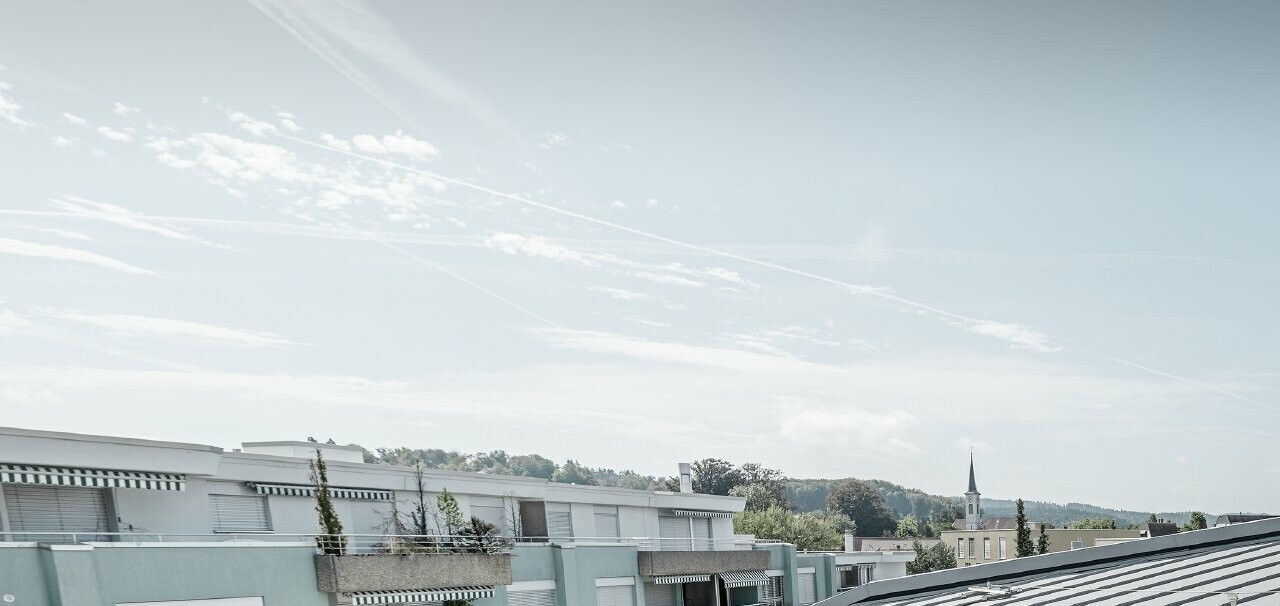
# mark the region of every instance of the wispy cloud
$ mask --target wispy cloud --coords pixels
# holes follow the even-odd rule
[[[782,406],[775,418],[779,419],[778,436],[791,443],[808,447],[819,443],[824,450],[841,451],[854,448],[877,452],[885,456],[912,456],[921,454],[923,449],[912,441],[911,432],[917,421],[913,415],[901,410],[867,410],[851,407],[839,407],[829,404],[813,404],[800,400],[791,400]]]
[[[20,130],[28,128],[35,127],[35,123],[22,117],[21,114],[23,107],[9,92],[12,88],[8,82],[4,81],[0,81],[0,121],[6,122],[16,127]]]
[[[252,4],[344,76],[398,114],[405,118],[404,113],[381,86],[347,54],[348,49],[364,60],[377,62],[416,86],[432,94],[446,103],[462,109],[489,126],[505,130],[504,121],[488,104],[439,71],[428,66],[419,59],[422,54],[406,43],[392,25],[368,6],[358,0],[307,2],[296,0],[251,0]]]
[[[650,300],[655,298],[650,295],[624,289],[610,287],[592,286],[587,290],[604,293],[615,299],[627,301],[631,301]]]
[[[133,274],[151,274],[155,272],[144,269],[104,256],[82,250],[42,244],[4,238],[0,238],[0,254],[6,254],[84,263]]]
[[[543,133],[541,141],[538,143],[538,147],[544,149],[553,149],[565,146],[569,143],[570,139],[565,133],[557,132],[547,132]]]
[[[591,267],[598,265],[594,261],[579,253],[540,236],[524,236],[519,234],[505,233],[495,233],[485,240],[485,244],[490,247],[512,255],[522,254],[528,256],[548,259]]]
[[[98,220],[128,228],[154,234],[169,239],[193,242],[225,248],[225,247],[179,231],[151,222],[142,216],[122,207],[71,195],[64,195],[62,199],[53,199],[49,201],[52,206],[76,216]]]
[[[826,367],[789,356],[770,355],[750,351],[657,341],[602,331],[563,329],[538,329],[531,331],[553,347],[591,352],[617,355],[663,363],[710,367],[746,372],[785,372],[822,370]]]
[[[289,346],[297,343],[273,333],[253,331],[195,322],[126,314],[90,314],[73,311],[60,311],[47,314],[54,318],[93,326],[116,334],[163,337],[196,341],[234,347],[255,348]]]
[[[131,143],[134,139],[134,134],[133,129],[118,130],[108,126],[104,125],[96,128],[95,131],[103,137],[113,141],[124,143]]]
[[[93,238],[85,234],[74,231],[55,228],[43,228],[24,226],[28,229],[72,240],[85,241],[92,241]]]
[[[70,125],[83,127],[88,126],[88,121],[78,116],[64,112],[62,115],[63,119]]]

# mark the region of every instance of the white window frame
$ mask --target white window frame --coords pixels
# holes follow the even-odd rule
[[[964,536],[957,539],[957,559],[966,559],[965,540]]]
[[[990,537],[984,537],[983,539],[984,559],[988,560],[991,559],[991,541]]]
[[[999,559],[1003,560],[1007,558],[1007,540],[1005,537],[1001,537],[998,539],[999,543]]]

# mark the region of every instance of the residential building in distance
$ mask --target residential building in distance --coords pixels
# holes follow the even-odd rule
[[[1144,538],[1149,538],[1177,534],[1180,530],[1179,526],[1175,523],[1161,519],[1156,522],[1144,522],[1139,525],[1139,535]]]
[[[434,519],[432,536],[389,535],[391,516],[416,506],[418,470],[364,462],[359,448],[303,442],[251,442],[232,452],[206,445],[7,428],[0,430],[0,598],[20,606],[122,605],[205,606],[427,604],[462,598],[477,606],[807,606],[842,589],[904,575],[907,553],[797,553],[794,546],[733,534],[732,515],[744,508],[745,499],[692,493],[686,476],[678,493],[555,483],[544,479],[437,470],[421,471],[428,503],[446,488],[454,495],[462,514],[494,525],[502,541],[446,536]],[[325,457],[333,506],[344,530],[342,553],[318,553],[316,504],[309,466],[317,448]]]
[[[1000,561],[1016,558],[1016,517],[981,518],[980,495],[977,488],[973,461],[971,456],[968,489],[966,493],[966,517],[960,530],[961,522],[957,521],[954,529],[941,532],[941,541],[955,549],[957,568]],[[1048,527],[1045,523],[1028,521],[1033,541],[1037,541],[1042,527],[1049,540],[1048,552],[1057,552],[1141,538],[1139,530],[1090,529],[1060,529]]]
[[[1277,517],[1267,514],[1255,514],[1237,513],[1235,514],[1225,514],[1217,516],[1213,526],[1216,527],[1261,520]]]
[[[930,606],[967,606],[990,603],[1067,606],[1111,604],[1218,605],[1244,603],[1277,604],[1276,570],[1280,570],[1280,519],[1273,518],[1081,550],[1073,550],[970,567],[921,574],[858,587],[832,597],[821,606],[901,606],[926,604]]]

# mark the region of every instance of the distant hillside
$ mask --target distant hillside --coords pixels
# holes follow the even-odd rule
[[[1113,518],[1119,527],[1144,522],[1152,512],[1144,512],[1114,509],[1094,505],[1078,503],[1059,504],[1025,499],[1026,514],[1032,521],[1045,521],[1060,527],[1082,518],[1103,516]],[[877,487],[896,516],[912,515],[919,519],[932,519],[935,513],[950,507],[959,512],[963,498],[934,495],[881,480],[865,480]],[[830,486],[843,480],[811,479],[797,479],[787,481],[784,496],[800,511],[825,510],[827,494]],[[1013,500],[983,498],[982,503],[985,517],[1013,516],[1016,512]],[[1156,512],[1156,516],[1182,525],[1189,521],[1190,511],[1178,512]]]

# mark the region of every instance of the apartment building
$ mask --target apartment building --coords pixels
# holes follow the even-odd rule
[[[802,606],[826,598],[846,586],[848,570],[860,571],[859,583],[896,576],[899,561],[883,554],[797,554],[793,546],[733,534],[732,515],[744,508],[744,499],[697,494],[686,488],[680,492],[644,491],[553,483],[545,479],[435,470],[421,472],[429,500],[448,488],[464,513],[494,525],[505,539],[497,548],[398,549],[404,540],[387,536],[389,519],[417,499],[418,470],[364,463],[359,448],[303,442],[254,442],[229,453],[213,446],[0,427],[0,568],[4,571],[0,597],[23,606],[152,604],[199,606],[429,604],[464,598],[476,606],[741,606],[752,604]],[[346,536],[342,554],[317,554],[315,539],[318,528],[309,463],[318,448],[325,457],[334,505]]]

